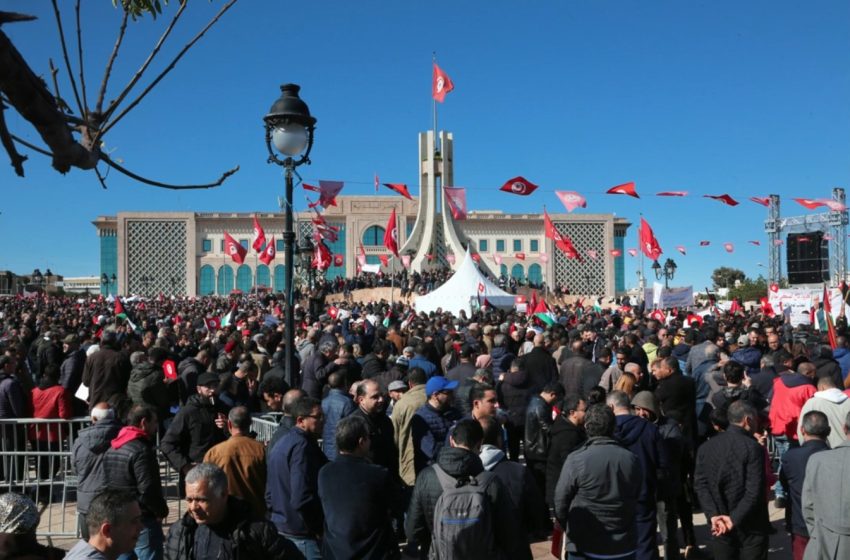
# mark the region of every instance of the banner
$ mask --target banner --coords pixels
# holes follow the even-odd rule
[[[768,290],[768,301],[777,314],[781,312],[787,315],[790,314],[789,320],[792,326],[805,325],[811,324],[810,309],[819,305],[823,292],[823,288],[788,288],[790,289]],[[831,307],[831,314],[835,320],[840,313],[841,305],[845,305],[845,316],[850,316],[850,306],[844,304],[840,290],[836,288],[828,288]]]
[[[675,307],[689,307],[694,305],[694,296],[692,286],[669,288],[665,288],[659,283],[654,283],[653,288],[644,288],[644,296],[646,308],[657,307],[661,309],[667,309]]]
[[[380,272],[381,265],[379,264],[363,264],[361,268],[363,273],[364,272],[372,273],[376,273]]]

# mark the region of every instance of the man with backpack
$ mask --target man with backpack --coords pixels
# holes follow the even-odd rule
[[[441,450],[435,463],[424,469],[417,478],[408,512],[406,527],[407,535],[420,545],[420,558],[428,558],[429,550],[433,548],[430,558],[443,559],[513,559],[531,557],[528,545],[521,537],[517,521],[518,515],[506,488],[496,475],[485,471],[478,455],[483,439],[483,431],[479,423],[471,419],[460,420],[452,429],[449,438],[450,447]]]

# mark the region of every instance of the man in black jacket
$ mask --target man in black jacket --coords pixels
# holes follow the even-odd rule
[[[636,507],[643,477],[641,466],[636,456],[620,445],[613,437],[616,422],[612,411],[607,406],[599,404],[588,408],[585,424],[588,439],[580,448],[571,453],[565,462],[554,493],[556,518],[565,529],[568,554],[580,557],[590,556],[614,558],[634,557],[637,547]]]
[[[830,449],[827,440],[831,430],[827,416],[823,412],[817,411],[810,411],[803,416],[801,426],[804,442],[801,446],[791,448],[783,455],[780,473],[780,480],[790,500],[785,510],[786,526],[791,536],[792,552],[793,560],[802,560],[804,551],[809,540],[809,534],[805,521],[802,506],[802,496],[803,484],[809,459],[813,454]]]
[[[142,513],[143,528],[136,544],[135,553],[139,560],[161,560],[164,537],[161,524],[168,514],[168,507],[163,497],[163,491],[154,442],[159,427],[155,409],[148,405],[135,405],[129,413],[126,426],[120,431],[103,456],[103,470],[108,488],[131,491],[137,494]]]
[[[485,485],[493,524],[494,541],[480,543],[482,552],[489,551],[494,559],[518,559],[531,557],[528,542],[523,542],[516,522],[517,514],[508,492],[501,481],[490,473],[484,473],[483,465],[478,455],[483,437],[483,431],[477,420],[465,419],[455,423],[450,436],[450,447],[441,449],[435,465],[431,465],[422,470],[417,477],[406,520],[406,534],[420,546],[420,558],[427,558],[434,529],[433,523],[436,503],[444,491],[435,469],[438,465],[449,477],[466,482],[475,477],[478,484]]]
[[[399,473],[398,452],[395,443],[393,424],[390,418],[384,413],[384,398],[378,382],[372,379],[368,379],[357,385],[355,401],[358,407],[352,414],[361,417],[368,423],[370,440],[369,457],[373,463],[384,467],[391,473],[395,474]]]
[[[324,386],[327,380],[327,376],[338,369],[347,362],[343,359],[338,357],[338,345],[333,340],[325,340],[319,344],[318,350],[308,357],[304,362],[301,373],[302,379],[300,388],[310,397],[321,400]]]
[[[338,422],[335,438],[339,454],[336,460],[323,466],[318,475],[318,494],[322,503],[325,517],[322,544],[323,556],[328,559],[366,558],[397,559],[400,555],[391,523],[392,513],[399,513],[401,501],[395,474],[369,461],[370,429],[366,421],[353,414]]]
[[[554,507],[554,496],[557,483],[564,464],[569,454],[581,446],[586,439],[584,424],[587,407],[585,400],[574,393],[566,395],[560,406],[560,413],[553,423],[550,431],[551,437],[549,452],[546,462],[546,473],[545,496],[546,502],[549,507]]]
[[[559,383],[553,381],[545,385],[540,393],[532,396],[527,406],[524,427],[524,453],[527,465],[541,493],[545,493],[546,483],[546,464],[549,452],[551,437],[550,430],[554,422],[552,406],[558,399],[564,396],[563,389]]]
[[[292,543],[277,533],[273,524],[257,517],[248,503],[236,497],[228,496],[227,477],[219,467],[203,462],[189,471],[186,477],[186,489],[187,511],[180,520],[171,526],[165,546],[165,559],[170,560],[193,560],[197,558],[224,558],[237,559],[260,558],[270,560],[286,560],[300,557]]]
[[[696,385],[694,379],[683,375],[676,358],[671,356],[654,361],[652,369],[652,374],[658,382],[655,393],[661,408],[662,415],[673,419],[680,423],[689,449],[695,448],[696,438]]]
[[[558,368],[556,362],[547,348],[547,344],[548,340],[544,334],[540,333],[534,336],[532,350],[519,358],[521,362],[521,367],[529,373],[532,390],[535,392],[541,391],[547,384],[557,381],[558,377]]]
[[[708,440],[699,450],[695,475],[695,488],[706,517],[710,522],[713,539],[711,545],[715,558],[738,558],[742,560],[766,558],[770,525],[767,506],[766,489],[765,452],[753,436],[758,430],[758,414],[754,407],[745,401],[736,401],[730,405],[727,414],[729,428],[724,432]]]
[[[387,363],[387,359],[389,355],[389,343],[383,340],[379,339],[373,343],[371,352],[365,355],[362,365],[362,379],[371,379],[379,376],[388,370]]]
[[[226,439],[225,431],[227,410],[216,398],[219,382],[219,376],[211,372],[205,372],[199,376],[196,389],[197,393],[188,399],[186,404],[178,412],[161,441],[161,450],[175,469],[180,473],[180,489],[186,473],[196,464],[203,462],[203,457],[210,448]]]

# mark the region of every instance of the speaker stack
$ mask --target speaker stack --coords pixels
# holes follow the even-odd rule
[[[824,232],[809,232],[789,234],[786,241],[787,253],[787,267],[789,284],[817,284],[829,280],[829,261],[828,242],[823,239]]]

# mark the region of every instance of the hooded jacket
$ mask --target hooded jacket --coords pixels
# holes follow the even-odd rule
[[[733,353],[730,359],[744,366],[748,374],[758,372],[760,368],[760,363],[762,354],[760,350],[755,347],[748,346],[740,348]]]
[[[551,437],[549,453],[547,458],[545,498],[547,503],[550,507],[554,505],[554,498],[555,488],[564,464],[569,454],[580,447],[586,441],[586,435],[583,428],[574,424],[560,415],[552,423],[550,433]]]
[[[80,513],[86,514],[91,500],[106,487],[106,479],[102,467],[103,455],[110,446],[111,441],[117,436],[123,425],[113,418],[104,418],[81,430],[75,439],[72,451],[73,467],[78,479],[77,494],[77,508]]]
[[[641,488],[639,498],[640,505],[655,510],[655,503],[659,472],[667,468],[667,455],[663,440],[654,424],[638,416],[626,414],[616,416],[616,427],[614,437],[627,449],[636,455],[640,462],[644,478]]]
[[[532,393],[530,378],[527,372],[523,370],[505,372],[504,380],[499,384],[502,403],[510,420],[514,426],[521,427],[525,425],[525,421],[526,409]]]
[[[136,493],[144,516],[164,519],[168,514],[168,507],[163,497],[163,491],[155,448],[148,434],[136,426],[127,426],[122,428],[113,440],[103,456],[103,469],[108,488],[127,490]]]
[[[205,454],[212,446],[226,439],[224,431],[216,426],[215,420],[218,413],[226,414],[226,410],[216,400],[214,405],[209,399],[195,393],[187,402],[176,415],[161,441],[160,448],[174,468],[181,472],[188,464],[202,462]]]
[[[812,379],[795,372],[787,372],[774,379],[773,386],[773,396],[769,413],[769,418],[771,426],[771,431],[774,436],[785,436],[790,440],[797,440],[797,426],[802,408],[808,399],[817,391]]]
[[[838,362],[841,369],[843,379],[847,379],[848,372],[850,372],[850,349],[842,347],[840,347],[833,350],[833,355],[834,359]]]
[[[798,425],[796,429],[798,441],[803,442],[802,425],[802,419],[809,411],[820,411],[826,415],[831,429],[826,439],[831,448],[835,448],[847,439],[844,434],[845,419],[850,411],[850,399],[847,394],[836,388],[831,388],[826,390],[815,392],[812,397],[805,403],[800,412]]]
[[[170,407],[172,403],[171,392],[169,386],[165,384],[164,375],[162,367],[148,362],[142,362],[132,369],[127,389],[127,394],[134,404],[141,405],[146,404],[154,407],[160,420],[170,417]]]

